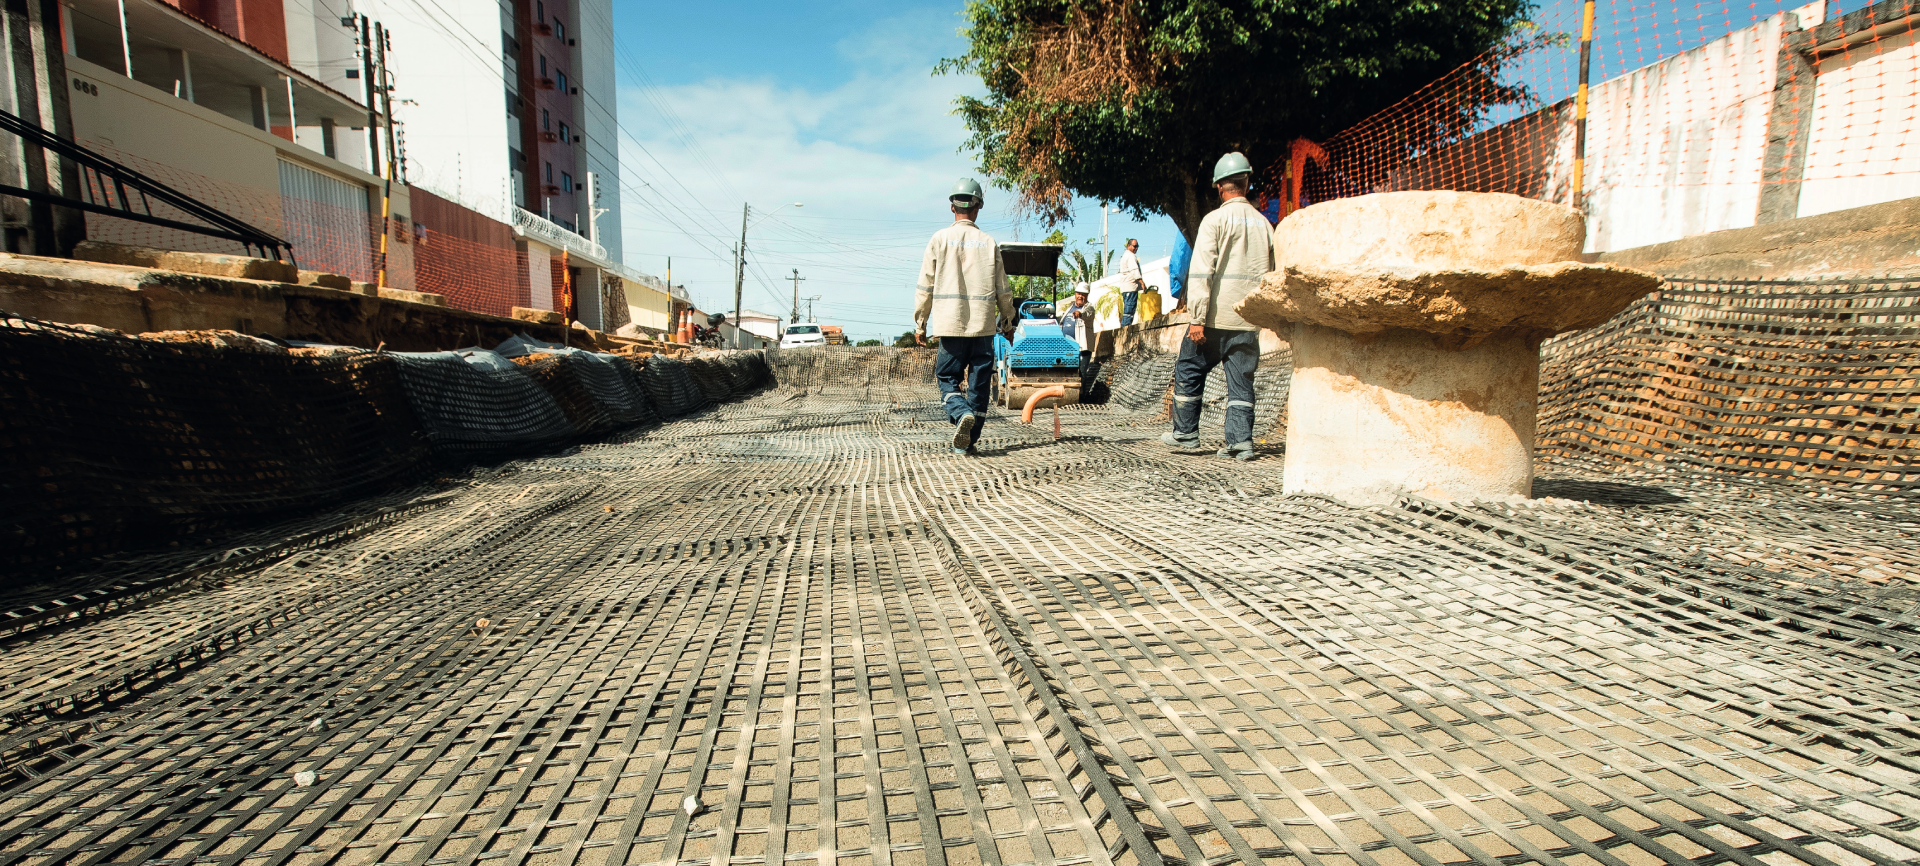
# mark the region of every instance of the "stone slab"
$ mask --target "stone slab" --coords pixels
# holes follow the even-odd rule
[[[353,289],[354,282],[348,277],[341,275],[308,270],[299,270],[297,284],[315,286],[343,291],[349,291]]]
[[[92,241],[84,241],[75,248],[73,258],[100,263],[131,266],[218,277],[293,283],[299,281],[299,270],[292,264],[273,260],[232,255],[164,250],[157,248]]]
[[[381,299],[443,307],[449,306],[443,295],[388,288],[378,288],[378,295]]]

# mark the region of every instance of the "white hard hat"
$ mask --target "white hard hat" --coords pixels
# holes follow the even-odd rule
[[[1074,292],[1077,294],[1090,294],[1090,284],[1084,281],[1075,283],[1074,288]]]

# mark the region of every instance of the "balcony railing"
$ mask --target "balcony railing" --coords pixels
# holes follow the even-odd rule
[[[294,261],[291,243],[257,228],[164,183],[68,139],[59,137],[4,110],[0,110],[0,131],[19,137],[24,148],[39,148],[51,157],[66,158],[79,168],[81,197],[0,184],[0,193],[74,209],[239,242],[250,254]],[[161,213],[155,213],[155,204],[161,205]]]
[[[607,262],[608,254],[603,246],[538,215],[516,206],[512,214],[512,224],[516,232],[525,237],[537,240],[547,245],[561,248],[573,253],[590,257],[599,262]]]

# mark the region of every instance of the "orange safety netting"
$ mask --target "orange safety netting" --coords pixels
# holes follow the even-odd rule
[[[1592,226],[1590,243],[1603,250],[1920,195],[1920,146],[1910,146],[1920,97],[1920,9],[1910,0],[1870,4],[1603,2],[1596,4],[1581,196]],[[1582,3],[1547,0],[1521,38],[1422,87],[1406,99],[1319,143],[1324,157],[1300,145],[1265,168],[1263,189],[1289,206],[1372,192],[1407,190],[1502,192],[1574,204],[1576,112]]]
[[[522,252],[427,229],[418,233],[412,246],[414,284],[417,291],[443,295],[451,306],[470,311],[502,316],[510,315],[512,307],[532,307],[527,254]]]

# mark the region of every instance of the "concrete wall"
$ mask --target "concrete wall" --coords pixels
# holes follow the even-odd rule
[[[356,226],[358,238],[339,238],[359,256],[376,254],[378,237],[366,234],[378,222],[383,184],[377,177],[206,108],[69,55],[68,61],[75,139],[259,228],[293,241],[323,239],[348,230],[332,223],[304,233],[287,224],[280,165],[283,161],[362,190],[368,225]],[[89,239],[183,250],[230,253],[243,252],[235,243],[109,217],[88,215]],[[402,289],[412,286],[411,251],[389,243],[388,284]],[[405,187],[395,187],[392,213],[405,214],[408,199]],[[373,263],[347,276],[371,280]],[[308,255],[318,263],[328,257]],[[84,91],[73,82],[89,85]]]
[[[278,170],[279,146],[287,142],[261,130],[238,123],[214,111],[137,82],[75,56],[67,56],[76,140],[116,158],[133,156],[142,172],[153,166],[174,170],[173,176],[158,171],[156,177],[277,235],[282,231]],[[165,246],[148,241],[126,240],[130,243]],[[76,81],[90,85],[86,91],[74,85]]]
[[[671,297],[664,292],[634,280],[623,280],[623,288],[629,321],[641,327],[662,330],[671,330]]]
[[[1757,226],[1710,233],[1671,242],[1610,252],[1597,257],[1599,261],[1633,266],[1663,275],[1724,279],[1801,279],[1821,277],[1920,276],[1920,198],[1910,198]]]
[[[1590,219],[1587,252],[1606,253],[1920,196],[1920,61],[1920,17],[1908,0],[1883,0],[1833,20],[1824,20],[1819,4],[1769,16],[1748,27],[1593,87],[1586,145],[1585,196]],[[1376,191],[1435,189],[1506,192],[1553,201],[1570,201],[1573,113],[1557,105],[1427,153],[1394,171]]]
[[[1669,241],[1701,233],[1754,225],[1761,191],[1761,174],[1779,50],[1788,15],[1782,12],[1695,49],[1599,84],[1592,89],[1586,150],[1589,221],[1588,251],[1603,252]]]
[[[1869,41],[1819,61],[1797,215],[1804,217],[1900,198],[1920,196],[1920,130],[1915,127],[1916,111],[1920,111],[1920,82],[1916,82],[1916,70],[1920,68],[1920,42],[1912,31]]]

